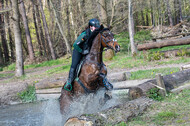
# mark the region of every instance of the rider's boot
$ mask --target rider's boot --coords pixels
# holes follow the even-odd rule
[[[74,68],[70,68],[69,75],[68,79],[65,85],[64,84],[64,89],[68,91],[71,91],[72,89],[72,83],[74,79],[75,73],[75,69]]]
[[[108,90],[112,90],[113,89],[113,85],[108,81],[105,74],[101,73],[100,72],[100,77],[104,78],[103,79],[103,81],[104,87]]]

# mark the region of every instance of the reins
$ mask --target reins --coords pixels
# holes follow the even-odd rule
[[[116,40],[114,38],[106,41],[104,37],[103,39],[103,36],[105,37],[103,32],[106,30],[108,30],[110,29],[103,29],[99,34],[101,35],[100,40],[101,43],[101,40],[106,44],[106,49],[103,49],[102,51],[95,53],[90,53],[94,55],[95,55],[103,53],[103,52],[108,50],[109,49],[113,49],[113,47],[111,47],[106,43],[110,43],[108,42],[113,41],[113,46],[114,44],[114,43]],[[109,31],[109,35],[111,32]],[[102,35],[102,34],[103,34],[104,35]],[[101,44],[101,45],[102,45],[103,44]]]

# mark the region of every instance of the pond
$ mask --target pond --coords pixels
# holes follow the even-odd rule
[[[127,99],[125,98],[121,98],[120,95],[112,93],[112,99],[108,100],[105,104],[100,104],[100,99],[104,98],[104,94],[105,92],[104,90],[100,90],[95,94],[91,94],[83,96],[79,99],[75,100],[71,105],[69,110],[63,115],[60,114],[60,110],[59,101],[57,100],[51,100],[40,102],[31,103],[14,105],[2,107],[0,109],[0,126],[63,126],[66,120],[70,117],[77,116],[77,115],[95,113],[104,110],[108,108],[127,101]]]

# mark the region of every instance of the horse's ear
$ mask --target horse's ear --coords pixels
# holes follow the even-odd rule
[[[102,30],[104,29],[104,27],[102,23],[99,29]]]

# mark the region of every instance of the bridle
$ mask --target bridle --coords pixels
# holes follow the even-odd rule
[[[100,35],[100,42],[104,41],[103,42],[106,46],[105,47],[107,48],[101,51],[96,53],[91,53],[94,55],[99,54],[103,52],[108,50],[109,49],[113,49],[113,47],[109,46],[108,43],[112,41],[113,43],[112,42],[113,46],[115,44],[115,40],[116,42],[117,40],[113,38],[113,39],[108,39],[110,40],[104,39],[108,36],[103,32],[107,30],[109,31],[109,32],[106,32],[107,34],[112,35],[112,38],[113,36],[111,32],[109,30],[109,29],[106,28],[104,29],[100,32],[101,37]],[[102,42],[101,44],[102,47]]]
[[[111,35],[112,35],[113,39],[107,39],[109,40],[104,39],[108,36],[104,33],[105,30],[109,30],[107,29],[106,29],[101,32],[99,33],[101,34],[100,41],[102,40],[104,44],[105,44],[107,49],[113,49],[113,47],[109,46],[108,43],[112,41],[114,43],[112,43],[114,47],[115,40],[116,41],[118,40],[114,39],[113,35],[110,31],[106,33],[108,34]]]

